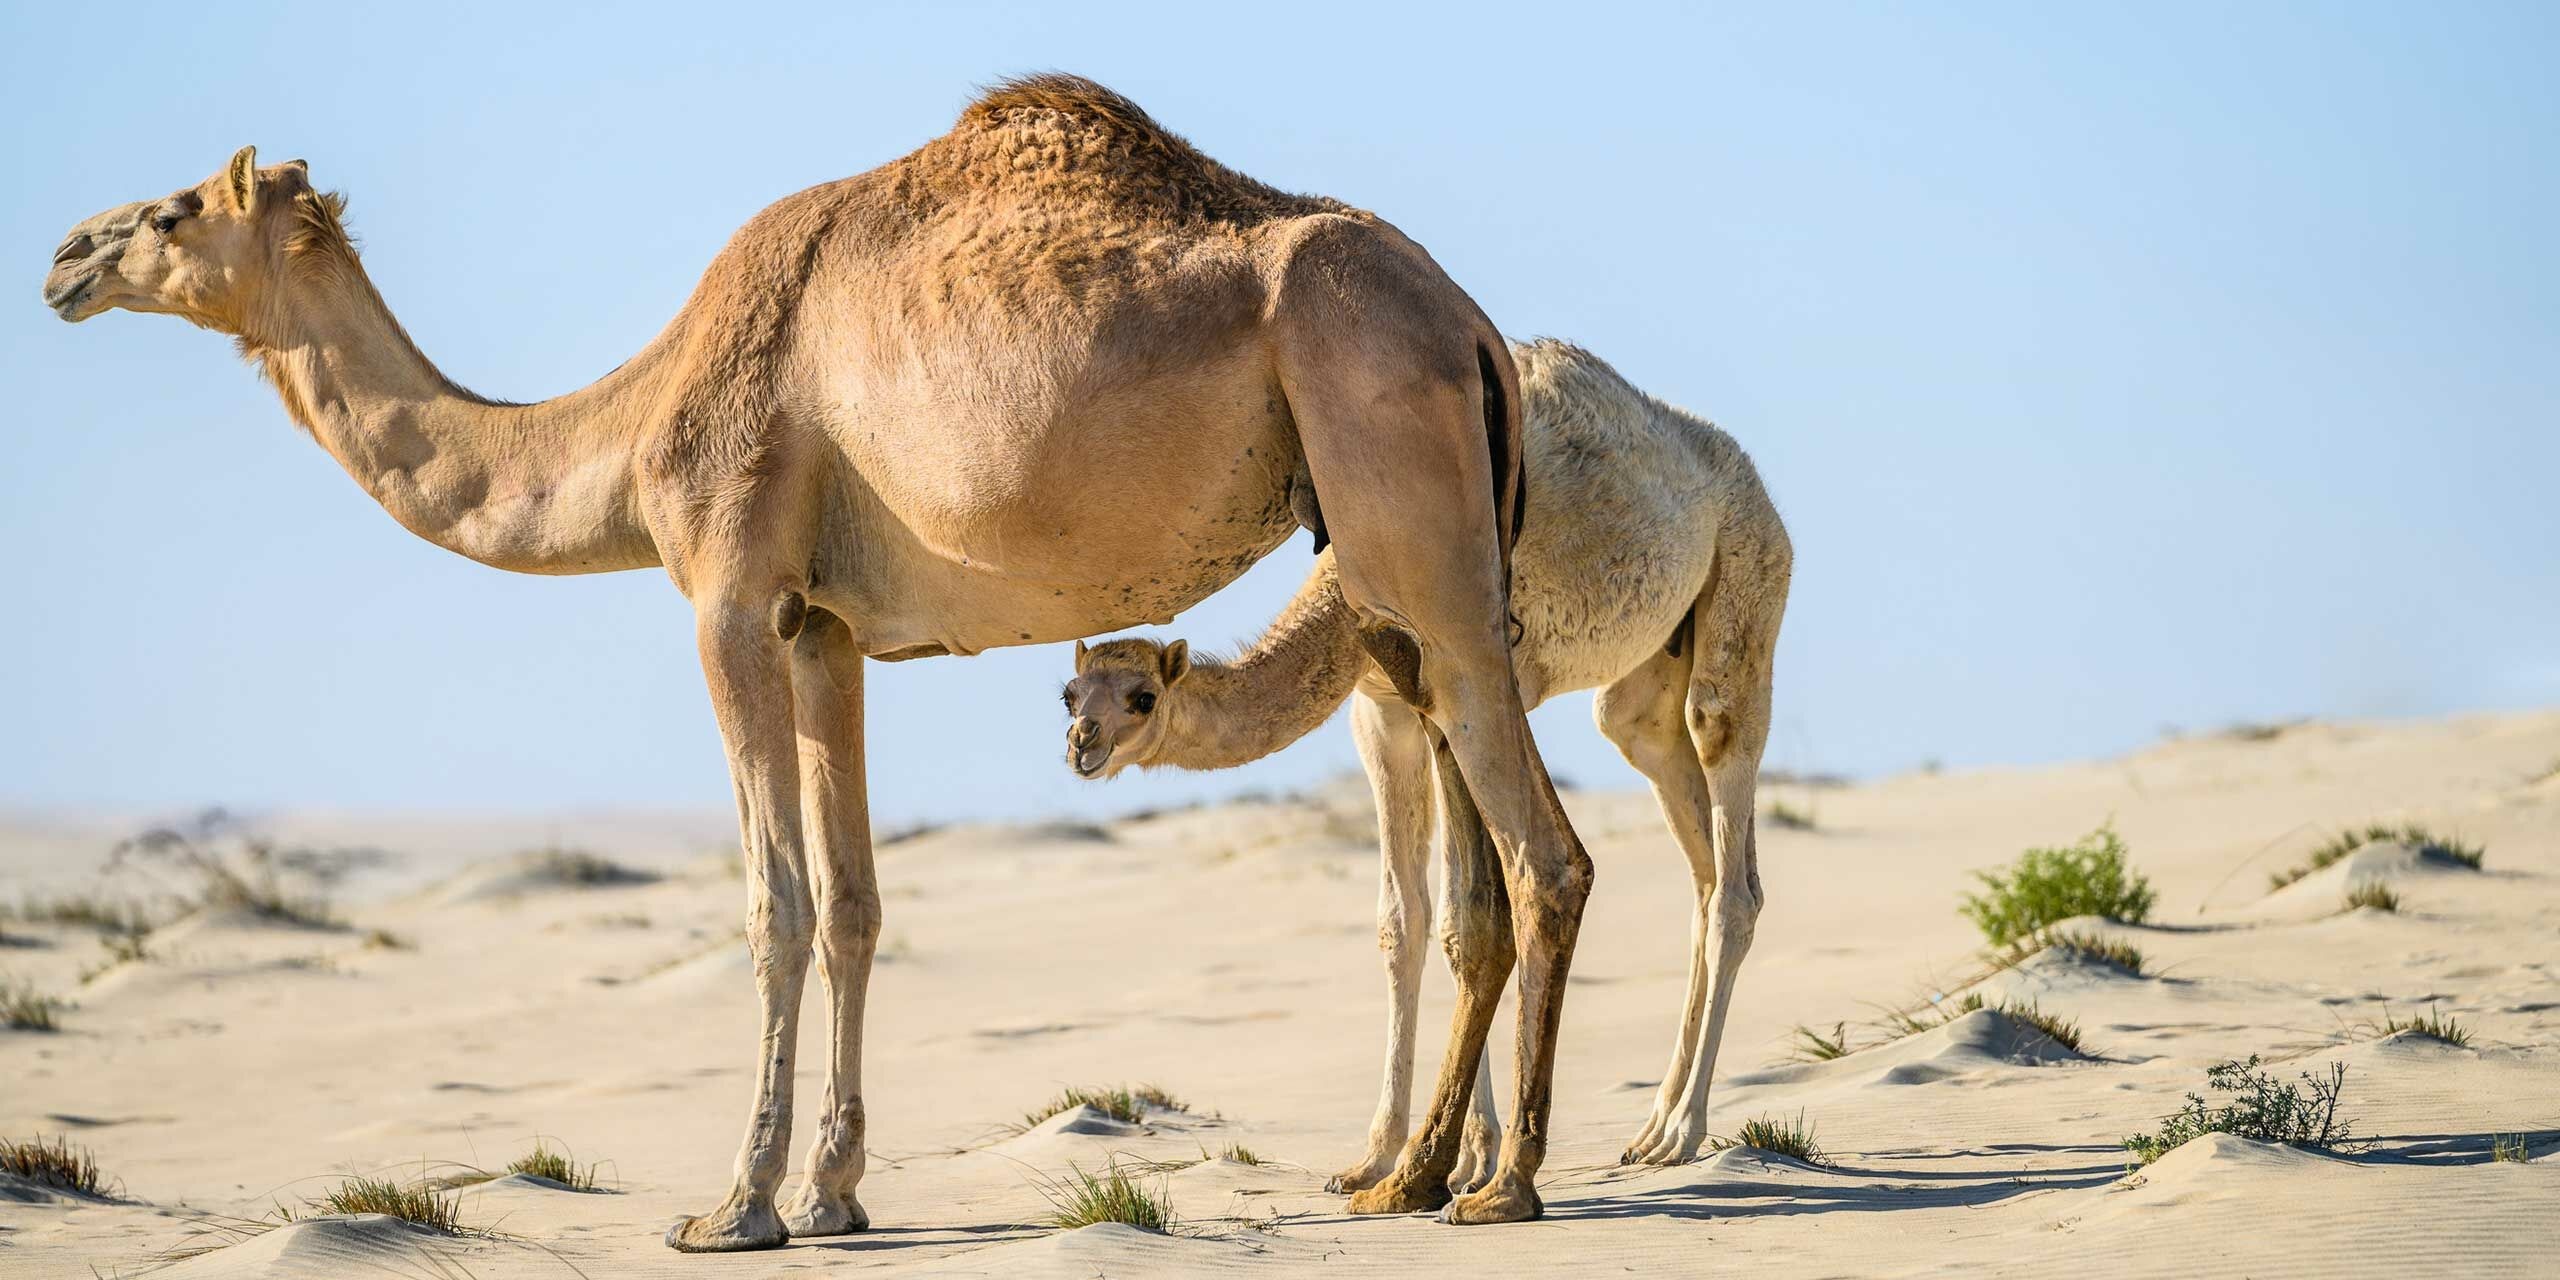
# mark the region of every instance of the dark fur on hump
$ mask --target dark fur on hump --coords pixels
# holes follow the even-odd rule
[[[1066,73],[1048,72],[1005,79],[988,88],[964,110],[952,132],[1058,129],[1064,145],[1039,148],[1060,168],[1106,172],[1113,186],[1144,191],[1183,215],[1223,222],[1250,222],[1349,209],[1336,200],[1287,193],[1220,164],[1156,120],[1130,99],[1090,79]]]

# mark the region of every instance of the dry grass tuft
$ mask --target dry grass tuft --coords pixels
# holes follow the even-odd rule
[[[460,1233],[459,1200],[426,1185],[404,1185],[387,1180],[360,1176],[346,1179],[336,1188],[305,1201],[304,1211],[282,1210],[281,1217],[290,1222],[301,1216],[383,1214],[442,1232]]]
[[[1835,1022],[1833,1030],[1828,1037],[1808,1026],[1798,1025],[1793,1032],[1796,1042],[1789,1055],[1792,1060],[1806,1062],[1829,1061],[1845,1056],[1852,1051],[1846,1046],[1845,1023]]]
[[[2441,836],[2413,822],[2396,826],[2378,823],[2346,831],[2312,851],[2303,864],[2270,875],[2270,890],[2281,889],[2334,863],[2370,843],[2395,842],[2410,846],[2423,858],[2454,863],[2477,871],[2485,862],[2484,847]]]
[[[2523,1133],[2492,1135],[2491,1162],[2505,1162],[2524,1163],[2530,1160],[2527,1141]]]
[[[2143,976],[2145,957],[2139,949],[2127,943],[2090,933],[2071,931],[2054,933],[2045,939],[2046,948],[2054,950],[2073,960],[2115,968],[2130,976]]]
[[[0,914],[25,922],[97,929],[100,933],[136,935],[148,932],[153,924],[143,905],[130,899],[110,897],[99,892],[78,895],[47,897],[27,895],[14,907]]]
[[[1219,1153],[1222,1158],[1248,1166],[1261,1166],[1265,1161],[1249,1148],[1240,1143],[1230,1143]]]
[[[0,981],[0,1024],[9,1029],[48,1032],[56,1030],[55,1011],[68,1006],[59,999],[39,993],[29,984],[15,980]]]
[[[1790,830],[1812,830],[1817,828],[1817,817],[1811,807],[1800,809],[1781,800],[1773,800],[1764,816],[1773,827]]]
[[[2386,881],[2366,881],[2353,886],[2346,894],[2344,910],[2350,912],[2362,909],[2370,909],[2386,912],[2397,912],[2401,899]]]
[[[2371,1024],[2377,1038],[2406,1033],[2435,1040],[2457,1047],[2469,1047],[2473,1034],[2450,1015],[2439,1015],[2431,1005],[2426,1014],[2404,1021],[2392,1014],[2386,1009],[2384,1018],[2379,1024]]]
[[[1160,1233],[1169,1232],[1179,1223],[1161,1180],[1153,1189],[1123,1170],[1115,1158],[1100,1177],[1070,1165],[1068,1175],[1059,1179],[1038,1179],[1036,1184],[1053,1209],[1041,1220],[1042,1224],[1066,1231],[1103,1223],[1117,1223]]]
[[[40,1136],[26,1140],[0,1140],[0,1171],[40,1185],[94,1197],[107,1196],[106,1179],[89,1149],[72,1147],[65,1136],[58,1136],[49,1143]]]
[[[2000,1012],[2034,1028],[2048,1039],[2075,1053],[2084,1053],[2081,1034],[2076,1022],[2044,1012],[2036,1002],[2020,1003],[2005,1001],[1994,1007]]]
[[[1123,1123],[1142,1123],[1148,1108],[1167,1111],[1187,1111],[1187,1103],[1156,1084],[1102,1088],[1073,1087],[1066,1089],[1041,1107],[1024,1114],[1022,1128],[1033,1127],[1063,1112],[1087,1105]]]
[[[512,1174],[524,1174],[544,1178],[576,1191],[593,1192],[600,1190],[597,1174],[600,1166],[594,1163],[579,1165],[566,1150],[554,1150],[545,1141],[537,1140],[531,1152],[507,1164],[505,1172]]]
[[[1818,1142],[1815,1130],[1801,1112],[1791,1120],[1764,1115],[1745,1122],[1731,1138],[1715,1138],[1711,1145],[1717,1150],[1745,1147],[1792,1158],[1810,1165],[1828,1165],[1828,1160]]]

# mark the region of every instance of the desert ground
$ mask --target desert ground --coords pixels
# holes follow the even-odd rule
[[[1688,871],[1643,792],[1575,791],[1567,801],[1599,871],[1567,1002],[1543,1221],[1492,1228],[1346,1216],[1324,1178],[1358,1155],[1378,1083],[1386,995],[1375,943],[1373,838],[1364,786],[1086,824],[956,825],[886,843],[878,857],[888,916],[866,1039],[872,1231],[757,1255],[680,1256],[659,1243],[668,1222],[719,1200],[745,1114],[755,1020],[732,835],[725,814],[579,815],[477,821],[401,814],[275,814],[259,819],[301,891],[327,897],[328,927],[216,908],[159,927],[122,960],[87,925],[1,919],[0,976],[64,1000],[54,1031],[0,1030],[0,1138],[63,1135],[94,1152],[113,1195],[88,1197],[0,1179],[0,1275],[743,1277],[888,1269],[924,1275],[1448,1274],[2273,1276],[2560,1275],[2560,710],[2422,722],[2309,724],[2179,739],[2103,762],[1767,787],[1760,847],[1768,904],[1740,982],[1713,1100],[1718,1134],[1765,1115],[1813,1125],[1825,1164],[1733,1147],[1683,1167],[1620,1167],[1673,1034],[1688,950]],[[1985,974],[1982,936],[1956,910],[1970,876],[2111,820],[2159,896],[2148,926],[2082,925],[2141,950],[2142,977],[2048,953]],[[2210,1135],[2130,1174],[2122,1138],[2154,1128],[2220,1061],[2257,1054],[2281,1077],[2346,1067],[2342,1114],[2370,1145],[2338,1155]],[[188,889],[166,859],[106,869],[133,816],[13,814],[0,821],[0,903]],[[351,1172],[407,1181],[503,1166],[542,1139],[600,1167],[599,1193],[508,1175],[455,1190],[464,1234],[304,1207]],[[1117,1163],[1171,1199],[1175,1230],[1047,1227],[1043,1180]],[[2380,844],[2272,893],[2268,878],[2343,828],[2416,820],[2485,849],[2477,871]],[[1970,992],[2063,1015],[2083,1034],[2073,1053],[1985,1009],[1897,1038],[1875,1024],[1890,1009],[1944,1010]],[[1081,1108],[1012,1128],[1064,1087],[1155,1083],[1185,1104],[1124,1123]],[[1450,990],[1436,963],[1426,983],[1424,1079],[1436,1061]],[[1852,1053],[1799,1062],[1795,1029],[1843,1023]],[[2469,1033],[2467,1046],[2383,1027],[2432,1012]],[[2343,910],[2352,883],[2387,879],[2399,909]],[[2491,1159],[2499,1136],[2522,1135],[2524,1161]],[[820,1055],[803,1045],[801,1091],[815,1091]],[[1810,829],[1778,826],[1771,804],[1811,816]],[[537,851],[582,849],[631,873]],[[1507,1089],[1508,1009],[1496,1056]]]

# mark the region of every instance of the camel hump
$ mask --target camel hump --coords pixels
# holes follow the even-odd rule
[[[976,189],[1029,187],[1175,217],[1247,224],[1348,208],[1336,200],[1285,193],[1222,165],[1126,97],[1089,79],[1065,73],[1046,73],[1004,80],[986,90],[962,112],[941,152],[953,175]]]

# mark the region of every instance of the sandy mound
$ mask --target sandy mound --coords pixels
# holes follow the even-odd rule
[[[474,865],[430,892],[430,899],[436,906],[520,898],[531,894],[575,890],[622,888],[653,883],[662,878],[657,873],[626,866],[581,850],[545,849],[526,852]]]
[[[560,1262],[532,1246],[481,1237],[452,1237],[383,1214],[314,1218],[281,1226],[246,1240],[177,1263],[153,1274],[177,1280],[337,1280],[356,1275],[532,1275],[553,1271],[570,1274]]]
[[[2327,866],[2265,896],[2236,913],[2251,920],[2300,921],[2338,914],[2350,888],[2368,882],[2401,882],[2424,877],[2478,875],[2477,870],[2451,858],[2430,854],[2397,840],[2367,843]]]

